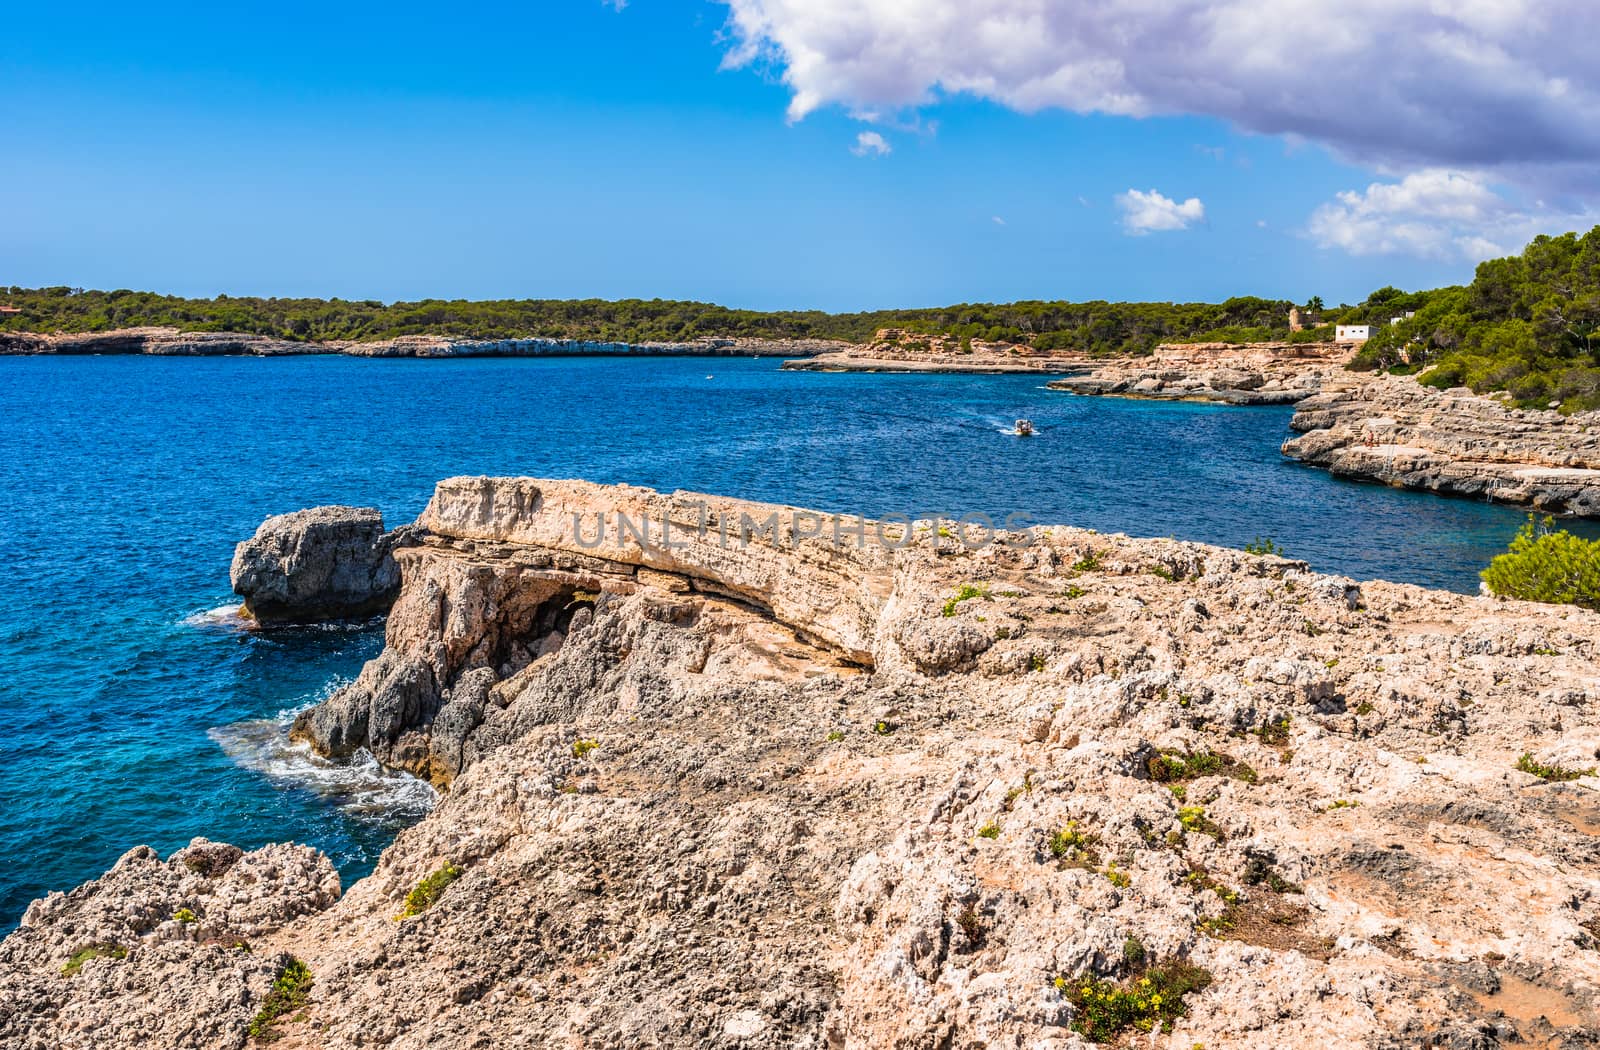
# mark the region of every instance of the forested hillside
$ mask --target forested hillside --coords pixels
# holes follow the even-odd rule
[[[1481,263],[1470,286],[1441,289],[1429,294],[1414,318],[1380,330],[1357,358],[1356,367],[1421,371],[1420,381],[1441,388],[1468,386],[1479,392],[1507,391],[1522,407],[1545,407],[1556,402],[1566,412],[1600,407],[1600,226],[1583,235],[1539,236],[1520,255]]]
[[[1010,304],[966,304],[940,308],[832,314],[819,311],[749,311],[693,302],[654,300],[529,300],[400,302],[259,298],[188,299],[136,291],[90,291],[62,288],[0,290],[0,302],[21,308],[21,313],[0,315],[0,331],[96,331],[146,325],[174,326],[185,330],[246,332],[296,340],[379,340],[400,335],[429,333],[476,338],[545,337],[633,342],[690,340],[706,337],[817,338],[866,342],[879,327],[898,327],[968,338],[1028,343],[1039,349],[1077,349],[1096,354],[1147,353],[1162,341],[1201,339],[1286,339],[1289,302],[1249,297],[1234,298],[1220,304],[1019,302]]]

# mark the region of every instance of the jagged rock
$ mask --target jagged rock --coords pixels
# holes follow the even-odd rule
[[[400,592],[400,576],[393,552],[417,541],[419,532],[410,525],[385,534],[381,515],[376,509],[326,506],[273,517],[264,521],[252,538],[237,545],[230,572],[233,590],[244,598],[242,613],[262,624],[303,623],[368,616],[386,611]]]
[[[1283,454],[1344,477],[1462,497],[1517,504],[1546,512],[1600,517],[1600,411],[1564,416],[1554,411],[1522,411],[1464,389],[1441,391],[1423,386],[1410,377],[1383,376],[1324,392],[1301,403],[1289,426],[1301,435],[1283,443]]]

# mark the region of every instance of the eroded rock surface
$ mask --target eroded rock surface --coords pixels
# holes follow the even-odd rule
[[[0,1045],[19,1050],[97,1050],[108,1047],[243,1047],[247,1028],[287,956],[266,947],[270,936],[292,920],[332,905],[340,895],[339,877],[327,858],[304,846],[274,845],[248,853],[230,845],[198,839],[163,862],[148,846],[129,850],[103,878],[32,903],[17,930],[0,945]]]
[[[1540,511],[1600,517],[1600,411],[1564,416],[1554,411],[1521,411],[1463,389],[1440,391],[1422,386],[1409,377],[1385,376],[1324,392],[1301,403],[1290,427],[1301,434],[1283,443],[1284,454],[1341,476],[1457,496],[1523,505]]]
[[[1309,572],[1302,562],[1163,540],[1041,529],[1031,545],[967,550],[929,524],[902,550],[858,550],[783,515],[772,539],[725,551],[718,526],[684,532],[685,547],[631,539],[576,543],[555,524],[563,512],[654,508],[690,522],[765,517],[771,508],[691,496],[527,479],[456,479],[442,484],[424,519],[431,537],[403,553],[404,594],[390,619],[387,649],[352,687],[312,716],[451,786],[439,807],[396,840],[368,880],[253,941],[254,951],[302,958],[316,977],[304,1014],[282,1022],[283,1047],[1086,1047],[1071,990],[1090,978],[1136,978],[1135,944],[1148,961],[1182,960],[1206,970],[1184,1013],[1160,1036],[1134,1035],[1134,1045],[1207,1048],[1593,1046],[1600,1039],[1600,794],[1594,777],[1550,782],[1516,768],[1521,755],[1577,774],[1600,764],[1600,613],[1450,594]],[[54,997],[11,1029],[43,1046],[64,1021],[91,1017],[112,1046],[132,1025],[129,1004],[160,994],[141,976],[169,945],[132,942],[125,959],[99,958],[66,979],[53,970],[65,940],[28,973]],[[243,1006],[206,994],[189,1045],[238,1045],[228,1033],[258,1000],[261,976],[226,977]],[[405,899],[432,872],[460,869],[433,905],[404,920]],[[94,966],[131,999],[102,1006],[82,974]]]
[[[373,508],[324,506],[266,519],[252,538],[238,544],[229,573],[233,590],[245,599],[242,614],[264,625],[302,623],[369,616],[387,611],[399,593],[400,575],[393,553],[418,539],[418,530],[410,525],[386,534],[381,513]]]

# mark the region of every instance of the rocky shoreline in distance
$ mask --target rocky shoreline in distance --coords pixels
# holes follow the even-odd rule
[[[1459,497],[1485,499],[1557,514],[1600,517],[1600,411],[1564,416],[1555,411],[1525,411],[1464,389],[1442,391],[1423,386],[1410,377],[1378,376],[1329,390],[1302,401],[1289,426],[1300,435],[1286,440],[1281,449],[1286,456],[1330,471],[1337,476]]]
[[[1351,348],[1334,344],[1172,344],[1160,346],[1152,356],[1103,362],[1086,373],[1049,382],[1048,388],[1088,396],[1111,396],[1141,399],[1215,402],[1242,406],[1295,404],[1321,389],[1324,383],[1341,373]]]
[[[182,331],[174,328],[150,327],[83,333],[52,334],[0,332],[0,355],[282,356],[332,354],[366,357],[450,358],[455,357],[620,356],[758,356],[785,357],[834,351],[849,345],[828,340],[713,338],[682,342],[648,342],[634,343],[545,338],[481,339],[436,335],[415,335],[370,342],[341,341],[299,342],[245,333]]]
[[[27,1049],[137,1045],[243,1049],[262,1033],[287,1047],[692,1046],[728,1050],[1014,1046],[1084,1050],[1087,1012],[1113,994],[1173,1047],[1594,1045],[1600,1033],[1600,729],[1600,614],[1314,574],[1302,562],[1197,544],[1046,527],[974,550],[927,522],[902,545],[835,543],[804,511],[708,496],[525,478],[455,478],[440,483],[411,543],[391,552],[402,579],[380,657],[299,723],[295,733],[329,755],[364,747],[449,789],[343,896],[328,860],[300,846],[244,851],[200,840],[166,859],[136,847],[102,878],[36,902],[0,948],[0,1043]],[[311,517],[276,523],[274,550],[305,549]],[[368,572],[371,522],[349,521],[350,555]],[[656,524],[647,534],[595,526],[620,516]],[[1138,992],[1153,975],[1172,999],[1162,1008]],[[296,573],[299,561],[259,559],[262,572]]]

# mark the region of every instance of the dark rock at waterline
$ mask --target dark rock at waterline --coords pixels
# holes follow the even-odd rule
[[[295,624],[364,617],[388,611],[400,589],[400,573],[392,552],[399,547],[414,545],[420,538],[420,530],[411,524],[386,533],[381,513],[374,509],[326,505],[266,519],[252,538],[237,545],[229,576],[234,591],[245,599],[242,612],[262,625]]]

